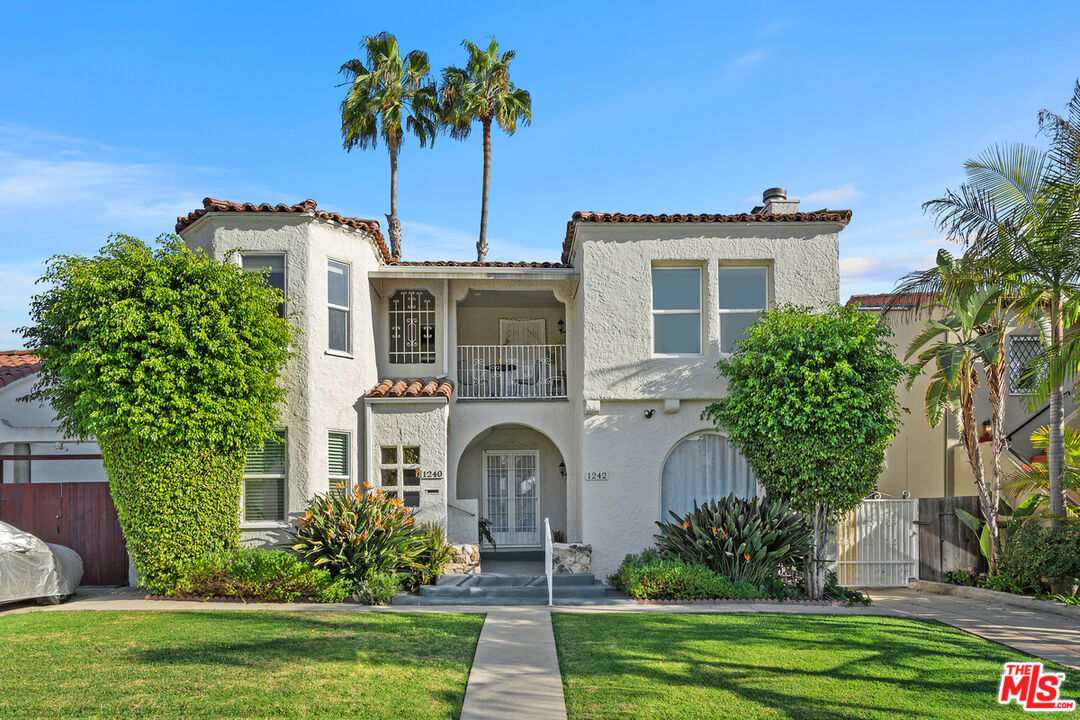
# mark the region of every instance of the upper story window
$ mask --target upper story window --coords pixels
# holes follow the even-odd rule
[[[701,268],[653,268],[652,273],[653,351],[655,355],[676,355],[701,354]]]
[[[1009,393],[1016,395],[1030,394],[1032,389],[1020,387],[1020,381],[1027,364],[1042,350],[1041,342],[1039,336],[1027,336],[1017,335],[1009,337],[1007,356],[1008,379]]]
[[[338,352],[349,353],[351,348],[350,325],[350,270],[349,265],[335,261],[329,260],[327,268],[329,349]]]
[[[763,266],[756,267],[738,266],[736,267],[719,267],[718,272],[718,285],[720,324],[720,350],[724,353],[730,353],[734,351],[736,343],[742,339],[746,329],[756,321],[768,307],[768,268]]]
[[[250,272],[265,272],[267,284],[281,293],[283,300],[278,307],[279,316],[285,317],[286,313],[285,297],[286,289],[286,253],[243,253],[241,260],[243,270]]]
[[[389,302],[389,355],[391,363],[400,364],[412,363],[429,364],[435,362],[435,298],[431,293],[423,290],[399,290],[392,295]]]

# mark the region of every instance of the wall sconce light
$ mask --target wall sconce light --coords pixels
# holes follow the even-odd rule
[[[992,431],[992,424],[990,420],[983,420],[982,427],[983,435],[990,435]]]
[[[655,410],[650,408],[651,409],[646,409],[643,414],[646,419],[650,419],[654,416]]]
[[[566,477],[567,473],[565,462],[560,462],[558,468],[561,476],[564,478]]]
[[[557,323],[557,328],[560,334],[565,335],[565,322],[563,319],[559,319]]]

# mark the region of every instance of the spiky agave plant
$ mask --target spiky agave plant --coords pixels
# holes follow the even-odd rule
[[[689,562],[701,564],[735,581],[745,580],[760,585],[783,569],[801,566],[809,550],[811,530],[801,515],[792,511],[781,502],[764,497],[743,499],[731,494],[725,498],[709,500],[682,517],[671,511],[673,522],[658,522],[657,547],[663,554]]]

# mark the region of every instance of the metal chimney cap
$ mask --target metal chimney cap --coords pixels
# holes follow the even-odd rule
[[[787,192],[785,188],[779,187],[774,187],[768,189],[763,192],[763,202],[767,203],[771,200],[787,200]]]

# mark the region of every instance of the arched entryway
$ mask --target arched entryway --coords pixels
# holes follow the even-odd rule
[[[745,459],[728,441],[724,435],[710,432],[703,432],[686,437],[674,446],[664,464],[661,481],[661,518],[666,521],[670,520],[670,512],[682,515],[692,510],[695,502],[700,504],[710,499],[725,497],[733,492],[737,497],[748,498],[760,494],[758,483]]]
[[[553,531],[566,531],[566,488],[565,465],[562,454],[547,435],[528,426],[517,424],[500,424],[487,429],[471,441],[462,455],[456,473],[456,497],[462,499],[477,499],[481,517],[487,518],[499,548],[537,548],[543,545],[543,520],[548,517]]]

